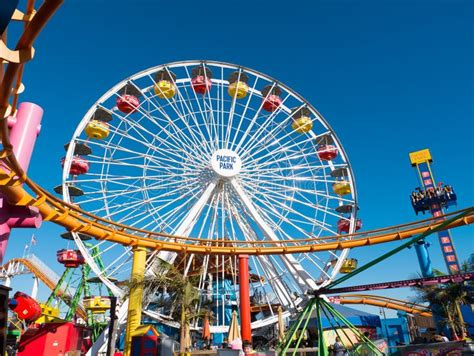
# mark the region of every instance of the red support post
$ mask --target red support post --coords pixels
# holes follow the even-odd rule
[[[249,282],[249,278],[248,255],[239,255],[239,281],[240,303],[240,317],[241,329],[242,341],[244,345],[246,344],[251,345],[252,341],[251,328],[250,298],[249,291],[250,291]]]

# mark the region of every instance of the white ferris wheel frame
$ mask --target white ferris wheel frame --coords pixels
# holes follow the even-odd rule
[[[81,135],[97,109],[107,100],[117,95],[118,91],[128,83],[132,83],[146,76],[151,76],[159,70],[173,70],[173,68],[206,65],[219,67],[232,70],[238,70],[269,83],[274,83],[300,101],[310,110],[312,115],[328,130],[323,134],[330,134],[339,152],[340,157],[347,170],[346,180],[349,182],[351,190],[351,199],[341,198],[341,202],[346,201],[357,207],[357,196],[355,181],[351,166],[344,149],[337,136],[328,123],[316,109],[302,97],[284,84],[264,74],[248,68],[218,61],[200,60],[174,62],[153,67],[140,72],[125,79],[116,84],[94,103],[84,116],[74,132],[73,137],[67,151],[62,176],[63,199],[68,203],[72,203],[68,188],[69,172],[74,154],[74,149],[77,138]],[[348,249],[343,249],[338,256],[336,264],[332,267],[331,274],[320,284],[316,284],[312,278],[292,255],[286,255],[281,257],[285,266],[296,278],[297,283],[301,289],[318,289],[328,284],[335,278],[348,254]],[[252,200],[244,190],[238,180],[231,178],[230,183],[238,196],[267,239],[275,241],[279,240],[272,229],[253,206]],[[188,236],[203,208],[208,202],[216,186],[216,182],[210,182],[200,198],[189,211],[185,218],[174,233],[178,236]],[[112,292],[119,298],[124,297],[124,291],[104,275],[90,254],[88,249],[78,235],[73,231],[74,241],[93,271]],[[295,306],[295,302],[287,292],[285,287],[279,284],[277,276],[278,271],[269,267],[267,278],[273,279],[276,283],[272,287],[279,296],[279,300],[287,300],[287,306]],[[271,256],[259,256],[255,258],[263,269],[273,264]],[[356,226],[357,208],[351,211],[349,232],[354,233]],[[159,257],[170,262],[174,261],[175,253],[165,252],[159,252]],[[228,81],[221,79],[212,79],[212,83],[216,83],[222,86],[228,85]],[[249,93],[263,97],[260,91],[255,88],[249,87]],[[176,84],[188,83],[190,78],[176,80]],[[283,104],[281,110],[288,114],[292,111]],[[307,133],[314,139],[322,135],[316,135],[312,130]],[[332,170],[336,169],[330,160],[327,164]],[[118,258],[124,258],[125,254],[129,249],[125,248],[125,253]],[[151,88],[139,88],[142,90]]]

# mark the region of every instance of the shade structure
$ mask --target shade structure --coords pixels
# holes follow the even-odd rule
[[[232,343],[233,340],[237,339],[241,339],[237,316],[237,312],[233,310],[231,322],[229,326],[228,338],[228,342],[229,344]]]
[[[340,313],[351,323],[357,327],[381,327],[380,318],[378,315],[371,314],[364,312],[351,308],[336,304],[330,304]],[[335,324],[333,320],[328,320],[324,315],[322,318],[322,324],[323,328],[331,328],[333,324]],[[310,327],[316,327],[317,323],[317,317],[316,312],[313,312],[310,319],[309,324]]]
[[[211,337],[210,330],[209,318],[207,314],[204,319],[202,334],[202,339],[205,340],[210,340]]]
[[[283,319],[283,314],[282,316],[283,311],[281,306],[279,306],[278,309],[278,338],[280,342],[284,340],[285,336],[285,327]]]

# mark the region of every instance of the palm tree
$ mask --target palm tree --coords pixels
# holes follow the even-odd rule
[[[470,304],[474,302],[473,298],[470,294],[470,290],[472,290],[472,283],[468,282],[463,282],[459,283],[452,283],[445,285],[438,285],[415,287],[417,293],[418,301],[426,302],[439,308],[439,315],[442,317],[441,322],[442,326],[447,325],[451,330],[453,337],[456,338],[459,334],[462,338],[466,332],[466,326],[463,319],[460,308],[460,304]],[[461,266],[461,272],[473,272],[473,264],[470,262],[464,262]]]
[[[180,322],[180,354],[184,355],[191,345],[190,334],[190,321],[197,318],[204,318],[206,314],[209,315],[209,311],[197,311],[200,300],[200,295],[196,286],[199,280],[199,275],[189,276],[184,274],[177,268],[173,265],[159,259],[157,259],[152,272],[145,275],[143,281],[130,281],[129,288],[135,287],[139,284],[144,287],[144,298],[143,305],[153,303],[159,308],[163,308],[165,313],[172,316],[173,320]]]

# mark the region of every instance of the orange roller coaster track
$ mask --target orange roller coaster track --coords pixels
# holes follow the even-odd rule
[[[10,266],[18,263],[22,265],[27,268],[29,272],[30,272],[42,282],[52,291],[56,286],[56,282],[47,275],[40,270],[35,264],[28,259],[24,258],[15,258],[10,260],[0,268],[4,270],[8,271]],[[62,297],[62,292],[58,290],[58,297]]]
[[[99,240],[107,240],[124,245],[142,247],[152,250],[164,250],[185,253],[227,255],[247,254],[252,255],[302,253],[352,248],[405,239],[438,227],[443,222],[440,218],[426,220],[357,234],[304,239],[273,241],[262,240],[256,241],[234,241],[212,240],[179,236],[143,230],[116,223],[93,215],[55,197],[32,181],[22,169],[13,153],[8,131],[7,116],[14,111],[18,97],[17,87],[21,81],[24,63],[9,63],[3,77],[0,87],[0,136],[3,146],[0,156],[6,167],[0,167],[0,190],[11,204],[22,206],[28,205],[37,207],[44,220],[56,223],[71,231],[87,234]],[[15,49],[20,50],[31,49],[34,41],[49,19],[61,4],[62,0],[45,0],[33,17],[29,19]],[[442,228],[451,228],[474,223],[474,207],[456,213],[464,213],[463,217]],[[35,3],[31,0],[28,4],[28,8],[32,8]],[[28,193],[22,184],[30,188]],[[11,96],[12,108],[8,105]],[[445,216],[453,216],[454,212]]]
[[[427,317],[432,317],[432,314],[429,308],[418,304],[402,300],[379,296],[374,295],[358,294],[349,294],[342,296],[336,296],[330,297],[330,301],[335,303],[344,304],[361,304],[373,306],[386,308],[396,310]]]
[[[40,268],[36,266],[36,264],[26,258],[16,258],[10,260],[4,265],[0,267],[1,269],[8,270],[10,265],[17,263],[21,264],[27,268],[30,272],[42,282],[53,292],[56,286],[56,282],[49,277],[49,276],[42,272]],[[64,291],[59,290],[56,295],[58,297],[64,300],[64,301],[68,306],[70,303],[72,298],[64,293]],[[78,306],[76,312],[83,320],[87,320],[87,314],[82,306]]]

